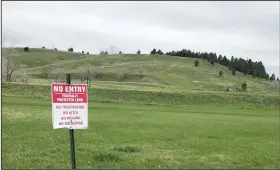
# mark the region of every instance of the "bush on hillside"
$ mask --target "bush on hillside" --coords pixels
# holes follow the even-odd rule
[[[69,48],[68,49],[69,52],[73,52],[73,50],[74,52],[73,47]]]
[[[122,54],[121,50],[119,53],[120,54]]]
[[[211,61],[211,65],[214,65],[214,61],[212,59]]]
[[[232,75],[234,75],[235,77],[236,73],[236,71],[233,67],[232,71]]]
[[[24,50],[26,52],[30,51],[29,50],[29,47],[25,47]]]
[[[242,84],[242,88],[245,92],[247,89],[247,83],[245,82],[243,83]]]
[[[89,52],[86,53],[89,54]]]
[[[44,45],[42,48],[45,49]]]
[[[137,54],[141,54],[141,51],[139,50],[138,49]]]
[[[84,51],[81,52],[84,53]]]
[[[197,59],[195,62],[195,63],[196,68],[199,64],[199,61]]]
[[[149,54],[153,55],[157,54],[157,52],[155,48],[151,51],[151,53]]]
[[[57,50],[57,48],[54,48],[54,50]]]
[[[219,76],[222,77],[223,75],[223,71],[221,69],[219,72]]]

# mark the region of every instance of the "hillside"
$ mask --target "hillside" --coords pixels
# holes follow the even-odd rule
[[[275,81],[273,82],[251,77],[238,72],[233,76],[228,68],[216,63],[213,66],[203,59],[199,59],[199,67],[194,66],[195,58],[183,58],[174,56],[144,55],[129,54],[113,55],[91,55],[43,49],[32,49],[28,52],[24,52],[22,48],[17,48],[12,58],[15,62],[24,66],[29,76],[29,83],[42,84],[49,84],[52,80],[44,75],[44,70],[48,69],[51,70],[51,74],[61,74],[63,79],[64,73],[72,73],[72,83],[80,83],[80,74],[84,72],[89,68],[93,69],[95,73],[99,75],[92,78],[91,86],[97,88],[133,89],[141,90],[175,92],[192,91],[196,90],[203,91],[210,91],[223,92],[229,87],[230,91],[239,91],[243,82],[247,83],[248,87],[247,92],[254,92],[262,93],[273,92],[279,92],[279,83]],[[16,71],[14,75],[14,79],[24,71],[22,69]],[[219,70],[223,70],[224,74],[221,78],[218,74]],[[6,55],[6,49],[4,49],[2,54]]]

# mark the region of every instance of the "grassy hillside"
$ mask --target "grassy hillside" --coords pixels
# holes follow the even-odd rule
[[[243,75],[239,73],[233,77],[228,69],[216,64],[212,66],[202,59],[198,68],[194,67],[194,59],[168,56],[133,55],[89,55],[43,49],[30,49],[30,53],[17,48],[12,60],[25,67],[15,72],[14,78],[27,70],[29,80],[28,84],[16,82],[9,83],[2,82],[2,167],[11,169],[20,168],[70,168],[69,133],[66,129],[53,130],[52,125],[51,96],[50,84],[52,80],[43,73],[46,68],[51,68],[52,74],[62,75],[62,80],[66,79],[64,73],[71,73],[72,83],[80,83],[80,74],[88,68],[94,68],[96,75],[88,90],[88,114],[89,128],[85,130],[75,130],[76,163],[78,169],[91,168],[279,168],[279,108],[280,96],[277,92],[279,88],[279,83],[267,81]],[[238,90],[244,81],[248,84],[248,92]],[[219,69],[224,69],[224,77],[218,77]],[[126,74],[126,79],[118,79],[121,74]],[[228,87],[232,88],[230,92],[224,91]],[[143,75],[139,76],[142,69]]]
[[[189,58],[183,58],[172,56],[157,56],[129,54],[119,55],[89,55],[78,53],[64,52],[45,49],[32,49],[28,52],[24,52],[23,49],[16,49],[15,61],[26,66],[29,76],[29,82],[37,84],[49,84],[50,80],[42,75],[44,69],[48,67],[52,69],[52,74],[57,74],[72,73],[73,82],[79,83],[79,74],[83,72],[88,68],[91,68],[102,75],[92,81],[92,86],[97,87],[124,89],[153,90],[159,91],[160,90],[172,92],[176,91],[180,92],[197,90],[202,91],[214,91],[223,92],[228,87],[233,91],[237,91],[241,88],[241,84],[245,81],[248,85],[248,92],[279,92],[279,83],[267,81],[262,79],[254,78],[242,74],[237,72],[236,76],[231,75],[231,71],[219,64],[211,65],[206,61],[200,60],[199,67],[195,67],[194,64],[195,59]],[[121,74],[127,74],[127,78],[121,81],[120,82],[118,76]],[[218,74],[220,69],[224,71],[224,76],[219,78]],[[140,78],[140,72],[144,75]],[[16,74],[21,72],[20,69]]]

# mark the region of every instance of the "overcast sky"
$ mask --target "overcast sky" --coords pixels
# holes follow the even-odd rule
[[[174,2],[170,1],[156,2],[141,1],[127,2],[104,2],[100,1],[94,2],[56,2],[52,1],[34,2],[12,2],[4,1],[2,4],[2,33],[6,45],[12,42],[18,46],[41,47],[51,48],[55,47],[59,49],[66,50],[70,47],[74,47],[74,51],[88,51],[91,53],[99,53],[100,49],[108,48],[111,44],[116,46],[121,49],[124,53],[135,53],[139,49],[144,53],[148,53],[154,48],[159,48],[165,52],[172,50],[179,50],[183,48],[201,52],[215,52],[222,55],[246,58],[248,57],[255,61],[262,61],[265,65],[267,70],[270,74],[274,73],[279,77],[279,1],[272,1],[268,2],[262,1],[248,2],[234,1],[228,2],[224,1],[220,2],[216,1],[208,2]]]

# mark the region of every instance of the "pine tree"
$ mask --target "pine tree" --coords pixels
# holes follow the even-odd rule
[[[157,54],[161,55],[165,54],[159,49],[157,52]]]
[[[270,78],[271,81],[274,81],[275,79],[275,75],[273,73]]]
[[[141,51],[139,50],[138,49],[137,54],[141,54]]]
[[[157,54],[157,52],[155,48],[151,51],[151,53],[149,54],[153,55]]]

